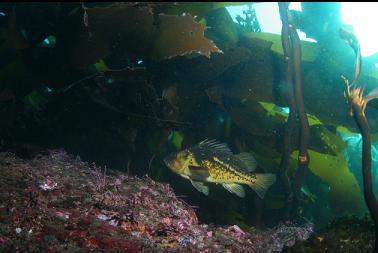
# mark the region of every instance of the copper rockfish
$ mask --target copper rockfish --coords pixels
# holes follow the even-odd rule
[[[242,153],[234,155],[226,145],[213,140],[205,140],[194,146],[184,150],[170,154],[164,160],[167,166],[174,172],[191,181],[192,185],[199,191],[207,195],[209,194],[209,189],[205,182],[220,184],[226,189],[231,192],[242,198],[246,195],[244,189],[241,185],[248,185],[257,193],[260,198],[263,198],[267,190],[276,180],[276,175],[265,173],[267,174],[252,173],[257,166],[256,161],[252,155],[248,153]]]

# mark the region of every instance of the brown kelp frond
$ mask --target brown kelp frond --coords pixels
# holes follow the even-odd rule
[[[206,56],[208,59],[212,53],[223,53],[223,51],[218,48],[213,41],[210,40],[205,37],[205,31],[208,27],[203,24],[196,22],[194,17],[188,13],[185,13],[180,16],[173,15],[159,14],[158,17],[159,26],[154,30],[155,34],[153,41],[153,46],[151,47],[150,56],[157,60],[168,59],[178,56],[182,56],[193,53],[197,53]]]
[[[363,114],[366,107],[367,102],[366,101],[363,96],[364,88],[360,87],[354,87],[351,92],[351,99],[352,103],[360,107]]]
[[[365,99],[367,98],[363,96],[364,91],[364,87],[357,86],[353,87],[352,88],[353,83],[349,85],[349,81],[343,76],[340,76],[344,79],[345,83],[345,86],[344,95],[347,100],[349,107],[349,112],[350,116],[353,116],[353,112],[352,108],[353,106],[357,106],[361,111],[364,116],[364,113],[367,103],[372,99]]]
[[[371,156],[371,138],[368,120],[367,119],[364,113],[366,106],[372,95],[371,93],[366,97],[363,96],[364,91],[364,87],[358,86],[357,85],[361,68],[361,55],[358,40],[353,34],[348,34],[348,37],[345,37],[345,31],[340,34],[344,38],[351,38],[347,40],[350,46],[352,47],[356,54],[356,74],[351,86],[346,78],[342,76],[345,82],[346,87],[344,93],[347,98],[351,116],[353,116],[362,136],[362,169],[364,189],[363,188],[365,201],[371,216],[374,222],[375,230],[375,240],[374,253],[378,252],[378,203],[373,190],[373,184],[371,168],[372,159]],[[377,94],[375,90],[372,90],[373,94]]]
[[[104,7],[100,7],[84,8],[84,20],[79,29],[79,34],[72,52],[71,58],[72,64],[76,69],[84,69],[90,65],[95,63],[101,59],[110,55],[115,52],[131,52],[143,57],[147,57],[159,60],[196,53],[203,55],[209,58],[212,53],[223,53],[212,40],[207,39],[205,35],[205,31],[207,27],[203,24],[196,22],[195,17],[188,13],[180,15],[168,15],[161,13],[155,4],[146,4],[143,6],[136,3],[114,3]]]

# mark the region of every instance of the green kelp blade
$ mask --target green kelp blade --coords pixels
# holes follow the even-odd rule
[[[279,34],[268,33],[260,32],[251,32],[244,35],[246,39],[258,39],[270,42],[272,42],[271,50],[280,55],[283,55],[283,51],[281,39],[281,35]],[[301,40],[300,43],[301,47],[302,59],[303,61],[312,62],[316,59],[319,53],[319,47],[317,43],[306,41]]]

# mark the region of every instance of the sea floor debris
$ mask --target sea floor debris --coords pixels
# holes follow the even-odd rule
[[[287,223],[262,231],[245,232],[235,225],[227,227],[199,223],[194,209],[176,196],[168,184],[158,183],[147,177],[133,177],[85,162],[68,154],[62,150],[48,150],[45,154],[37,155],[34,159],[24,160],[11,153],[0,153],[0,252],[203,252],[273,252],[282,251],[284,247],[291,247],[296,241],[309,239],[314,227],[310,223],[299,226]]]

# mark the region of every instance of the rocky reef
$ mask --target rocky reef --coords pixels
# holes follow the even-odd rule
[[[361,218],[354,216],[347,216],[333,221],[326,227],[319,231],[313,234],[309,240],[303,242],[299,242],[293,247],[284,251],[288,253],[300,253],[304,252],[309,253],[319,253],[323,252],[344,253],[359,252],[363,253],[372,252],[374,243],[374,225],[371,218],[365,217]]]
[[[300,225],[286,223],[270,229],[244,231],[235,225],[226,227],[217,226],[212,224],[200,224],[197,218],[195,209],[176,196],[169,185],[156,182],[147,177],[134,177],[81,161],[79,157],[71,156],[61,150],[49,150],[29,160],[23,160],[11,153],[0,153],[0,252],[174,252],[273,252],[282,251],[285,246],[293,246],[297,240],[308,240],[314,228],[310,222]]]

